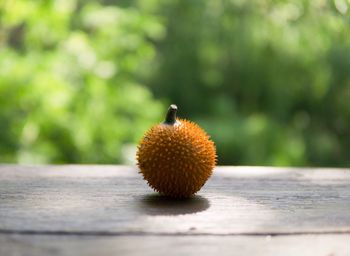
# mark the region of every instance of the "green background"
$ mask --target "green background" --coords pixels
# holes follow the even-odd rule
[[[162,120],[169,103],[176,103],[179,108],[179,116],[195,121],[209,133],[217,146],[219,164],[242,165],[319,166],[350,166],[350,30],[349,1],[341,0],[330,1],[318,0],[313,1],[223,0],[186,0],[93,1],[61,0],[52,1],[4,0],[0,2],[0,162],[35,163],[130,163],[134,161],[135,146],[147,129]]]

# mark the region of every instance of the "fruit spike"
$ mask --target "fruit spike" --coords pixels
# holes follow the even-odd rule
[[[145,134],[138,147],[137,156],[137,161],[140,171],[144,178],[153,189],[165,195],[173,197],[188,197],[196,193],[205,183],[211,175],[216,163],[216,152],[214,143],[210,140],[208,135],[196,124],[189,121],[176,118],[177,105],[170,105],[164,122],[154,126]]]

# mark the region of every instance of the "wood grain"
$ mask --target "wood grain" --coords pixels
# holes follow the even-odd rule
[[[184,244],[184,253],[193,245],[207,243],[201,250],[212,252],[215,242],[224,247],[238,246],[249,255],[255,255],[248,244],[255,242],[257,248],[263,248],[267,253],[271,250],[276,253],[284,247],[296,252],[289,244],[296,241],[304,251],[308,244],[324,244],[333,241],[323,252],[332,253],[332,247],[337,253],[350,251],[348,243],[350,232],[350,169],[277,168],[265,167],[217,167],[212,177],[198,195],[186,200],[173,200],[159,196],[149,188],[135,167],[119,166],[91,166],[87,165],[39,166],[0,165],[0,255],[9,255],[6,250],[13,251],[14,245],[33,247],[33,254],[28,253],[24,255],[37,255],[34,250],[43,250],[42,256],[46,250],[52,250],[60,255],[71,255],[67,252],[86,245],[86,251],[93,251],[99,247],[106,248],[106,252],[125,250],[137,251],[133,244],[141,244],[140,248],[155,248],[159,240],[159,248]],[[273,235],[274,243],[265,249],[265,236]],[[45,243],[45,247],[39,246],[42,238]],[[68,241],[66,247],[59,241]],[[95,255],[86,253],[80,253],[86,255]]]
[[[300,169],[241,167],[220,167],[216,169],[213,176],[195,198],[183,201],[174,201],[158,196],[147,186],[135,168],[122,166],[60,166],[22,167],[5,165],[0,167],[0,230],[7,231],[58,232],[94,232],[123,234],[142,233],[188,234],[259,234],[333,232],[348,232],[350,228],[350,170],[332,169]]]
[[[163,256],[181,256],[198,255],[202,256],[217,255],[247,255],[251,256],[255,255],[262,256],[272,255],[295,256],[350,256],[350,235],[321,235],[263,236],[114,236],[110,237],[100,236],[44,236],[40,235],[36,236],[18,235],[0,235],[0,255],[9,256],[70,256],[74,255],[95,256],[123,255],[136,256],[142,255]]]

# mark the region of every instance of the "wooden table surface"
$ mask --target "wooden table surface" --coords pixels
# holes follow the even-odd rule
[[[211,255],[218,253],[225,255],[350,255],[350,169],[332,169],[252,167],[217,167],[212,177],[197,195],[187,200],[173,200],[159,196],[149,188],[135,167],[121,166],[64,165],[60,166],[34,166],[0,165],[0,256],[23,255],[29,256],[55,255]]]

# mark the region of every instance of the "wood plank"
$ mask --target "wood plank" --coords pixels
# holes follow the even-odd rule
[[[144,182],[135,167],[118,166],[33,166],[1,165],[0,170],[0,233],[4,234],[15,233],[38,234],[115,235],[148,235],[153,234],[176,235],[199,235],[278,234],[331,233],[350,233],[350,169],[324,169],[252,167],[218,167],[209,181],[196,197],[185,201],[172,201],[156,195]]]
[[[207,255],[255,255],[264,256],[268,255],[299,256],[346,256],[350,255],[350,235],[321,235],[277,236],[184,236],[134,236],[98,237],[93,236],[89,237],[73,236],[38,236],[16,235],[0,235],[0,255],[13,256],[45,256],[49,255],[54,256],[59,255],[63,256],[80,255],[88,256],[125,255],[133,256],[134,255],[170,256]]]

